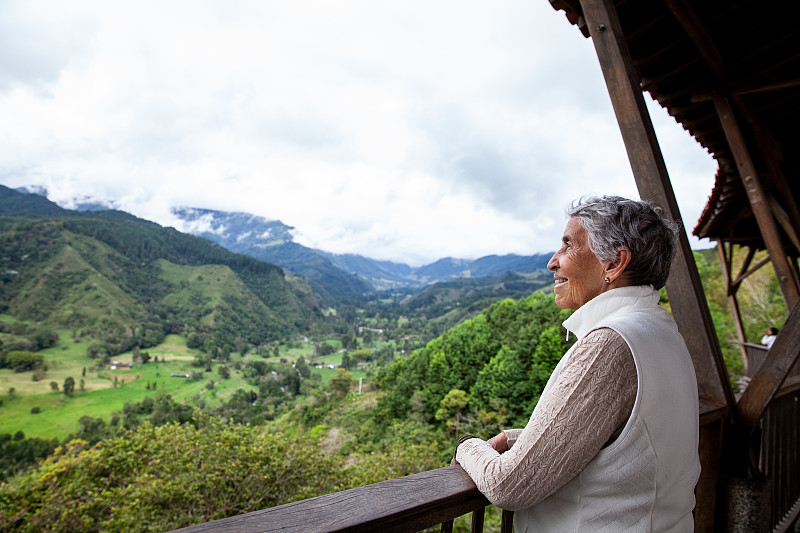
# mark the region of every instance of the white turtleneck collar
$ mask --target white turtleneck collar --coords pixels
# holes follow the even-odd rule
[[[628,286],[609,290],[597,296],[578,309],[561,324],[567,329],[567,339],[571,330],[579,340],[594,328],[600,321],[624,309],[652,307],[658,304],[660,296],[651,286]]]

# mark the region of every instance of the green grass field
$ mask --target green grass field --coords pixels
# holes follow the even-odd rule
[[[48,369],[41,380],[33,381],[34,371],[16,373],[8,369],[0,369],[0,397],[3,401],[0,411],[0,433],[13,433],[21,429],[27,437],[62,438],[79,428],[79,419],[83,416],[109,418],[114,412],[122,409],[126,402],[137,402],[160,391],[165,391],[177,401],[190,403],[195,398],[203,398],[206,403],[212,405],[221,402],[239,388],[252,389],[242,378],[241,373],[231,368],[231,379],[221,380],[215,369],[197,381],[172,377],[172,373],[191,374],[199,369],[190,365],[195,356],[180,336],[171,335],[159,346],[146,350],[153,358],[147,364],[127,370],[95,369],[93,359],[85,355],[88,342],[74,342],[65,332],[61,332],[61,339],[58,346],[43,351]],[[70,376],[75,380],[75,392],[69,396],[62,393],[64,380]],[[113,360],[123,363],[132,363],[132,353],[116,355]],[[57,393],[51,390],[50,381],[55,381],[60,389]],[[213,389],[205,390],[210,379],[216,383]],[[30,412],[35,406],[41,410],[37,415]],[[13,395],[8,394],[12,387],[15,391]],[[84,380],[84,391],[79,385]]]
[[[119,411],[129,402],[138,402],[149,396],[165,392],[171,395],[175,401],[191,404],[200,401],[209,406],[218,405],[239,389],[249,390],[255,388],[243,379],[241,372],[234,369],[233,363],[241,359],[239,354],[232,354],[229,379],[222,380],[217,372],[216,366],[197,381],[172,376],[172,374],[189,374],[203,370],[191,365],[197,352],[187,347],[184,339],[177,335],[168,335],[160,345],[141,351],[150,353],[151,360],[146,364],[130,369],[95,368],[95,360],[86,355],[90,341],[74,341],[67,331],[59,331],[60,339],[58,345],[42,351],[48,368],[39,381],[34,381],[34,371],[16,373],[9,369],[0,369],[0,433],[14,433],[20,430],[28,437],[53,438],[62,439],[79,429],[79,419],[84,416],[103,418],[108,421],[114,412]],[[342,352],[313,358],[314,345],[307,341],[294,348],[280,347],[280,356],[267,358],[267,362],[279,363],[281,358],[293,363],[301,354],[310,365],[312,372],[320,374],[322,383],[326,384],[337,371],[326,366],[332,364],[338,368],[342,359]],[[63,393],[63,383],[69,376],[75,380],[75,392],[68,396]],[[112,361],[128,364],[133,364],[133,355],[129,352],[112,357]],[[353,369],[354,386],[367,374],[362,370]],[[58,391],[52,391],[51,382],[58,384]],[[210,380],[214,380],[214,388],[206,389]],[[322,363],[323,368],[317,368],[311,363]],[[37,406],[40,412],[35,414],[30,411]]]

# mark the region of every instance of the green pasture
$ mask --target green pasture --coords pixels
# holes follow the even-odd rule
[[[331,378],[337,371],[338,367],[334,369],[325,368],[319,369],[312,367],[310,372],[320,374],[322,379],[321,380],[323,384],[327,385]],[[349,371],[354,379],[354,390],[357,390],[358,380],[360,377],[366,379],[366,373],[362,370],[353,369]]]
[[[243,359],[240,354],[233,354],[228,365],[231,377],[223,381],[217,372],[218,364],[196,381],[171,375],[202,372],[203,368],[191,366],[197,352],[187,347],[185,339],[177,335],[168,335],[160,345],[140,351],[149,353],[150,361],[146,364],[128,369],[96,368],[96,361],[86,354],[91,340],[72,339],[69,331],[59,331],[58,345],[42,351],[48,369],[35,382],[34,371],[16,373],[9,369],[0,369],[0,433],[13,433],[21,429],[28,437],[63,438],[79,429],[79,419],[84,416],[109,420],[114,412],[121,411],[126,403],[142,401],[145,397],[168,393],[176,402],[211,406],[220,404],[238,389],[253,389],[233,366],[234,361]],[[326,365],[340,366],[343,353],[335,353],[320,357],[313,357],[314,347],[311,342],[305,341],[290,348],[286,344],[279,346],[280,356],[267,358],[268,362],[278,363],[282,357],[293,363],[301,355],[306,358],[312,372],[320,374],[322,383],[326,385],[336,372]],[[111,357],[112,363],[133,364],[133,354],[129,352]],[[69,376],[75,380],[75,392],[69,396],[63,394],[63,383]],[[363,370],[350,370],[356,387],[358,377],[367,377]],[[341,343],[332,340],[327,342],[340,351]],[[58,384],[58,391],[52,391],[51,382]],[[39,413],[31,413],[32,408],[39,408]],[[209,381],[214,381],[214,387],[208,388]],[[315,363],[320,363],[324,368],[315,368]]]
[[[231,365],[231,379],[221,380],[216,367],[197,381],[170,376],[174,374],[188,374],[203,370],[190,364],[195,357],[180,336],[170,335],[158,346],[146,350],[152,358],[149,363],[130,369],[95,368],[93,359],[85,355],[87,343],[75,342],[66,335],[62,335],[58,346],[43,351],[48,368],[41,381],[33,381],[34,371],[16,373],[8,369],[0,369],[0,397],[3,401],[0,411],[0,433],[11,433],[21,430],[29,437],[62,438],[79,428],[79,419],[84,416],[99,417],[107,420],[114,412],[122,409],[127,402],[137,402],[162,391],[168,393],[178,402],[191,403],[202,399],[208,406],[220,403],[239,388],[252,389]],[[63,381],[70,375],[75,381],[75,391],[70,397],[62,393]],[[132,352],[116,356],[112,359],[121,363],[132,363]],[[59,391],[54,393],[49,385],[52,380],[58,383]],[[214,380],[214,388],[206,390],[209,380]],[[41,410],[37,415],[30,412],[35,406]],[[84,391],[80,389],[80,379],[84,380]],[[8,395],[10,387],[15,389],[13,396]],[[157,355],[160,362],[154,362]]]

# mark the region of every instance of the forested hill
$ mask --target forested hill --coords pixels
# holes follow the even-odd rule
[[[160,342],[167,332],[181,333],[199,346],[213,339],[218,345],[257,344],[296,332],[307,326],[318,310],[314,295],[304,282],[286,279],[281,267],[230,252],[203,239],[183,234],[173,229],[112,212],[93,216],[25,217],[0,217],[0,311],[20,319],[69,328],[102,340],[98,349],[114,354],[138,345],[144,347]]]
[[[494,419],[499,416],[514,427],[524,426],[552,371],[571,343],[564,341],[562,323],[572,311],[557,308],[553,295],[538,292],[516,301],[508,299],[493,304],[475,317],[456,326],[406,358],[397,359],[387,368],[381,370],[378,377],[384,395],[379,400],[381,414],[388,420],[412,419],[447,422],[478,433],[482,429],[477,424],[480,417],[491,413]],[[471,412],[471,420],[459,420]]]

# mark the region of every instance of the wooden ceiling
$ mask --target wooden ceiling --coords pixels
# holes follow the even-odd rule
[[[800,195],[800,33],[800,0],[763,1],[756,0],[609,0],[616,8],[641,86],[671,114],[718,162],[719,167],[713,191],[698,190],[697,194],[708,195],[708,203],[693,232],[696,236],[761,248],[765,247],[735,160],[712,97],[715,93],[728,96],[748,152],[790,255],[800,254],[796,235],[800,224],[797,206]],[[567,18],[588,36],[578,0],[551,0],[552,7],[566,12]]]

